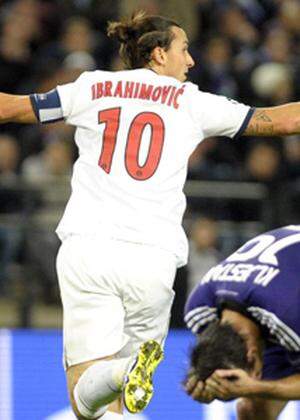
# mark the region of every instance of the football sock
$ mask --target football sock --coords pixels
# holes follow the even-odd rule
[[[102,360],[96,362],[84,371],[74,389],[74,397],[78,410],[81,414],[83,416],[90,419],[96,419],[105,413],[110,403],[121,395],[124,378],[130,365],[132,362],[132,358],[122,358],[124,359]]]

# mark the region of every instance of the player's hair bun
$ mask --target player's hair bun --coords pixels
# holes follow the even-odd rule
[[[109,37],[113,37],[117,39],[120,43],[127,43],[130,39],[134,38],[135,32],[132,27],[131,27],[127,24],[120,22],[111,22],[110,24],[109,22],[107,33]]]
[[[140,11],[133,14],[131,18],[123,21],[117,22],[109,22],[107,30],[108,37],[114,37],[121,43],[126,43],[138,37],[139,28],[141,25],[146,15],[144,11]]]

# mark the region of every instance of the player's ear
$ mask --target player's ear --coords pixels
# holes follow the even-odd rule
[[[158,46],[154,48],[151,55],[152,60],[155,64],[164,65],[166,61],[166,52],[162,47]]]
[[[250,368],[250,375],[256,379],[260,379],[262,374],[262,369],[263,365],[261,355],[257,348],[253,347],[252,347],[248,349],[247,354],[247,358]]]

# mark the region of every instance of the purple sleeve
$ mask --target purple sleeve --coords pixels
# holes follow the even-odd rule
[[[191,295],[190,295],[186,304],[184,314],[184,318],[187,328],[191,330],[195,334],[199,332],[204,327],[211,322],[218,319],[218,314],[213,297],[208,284],[202,284],[200,283],[197,288],[195,288]]]

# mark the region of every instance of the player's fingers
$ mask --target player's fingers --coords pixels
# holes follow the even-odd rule
[[[219,378],[218,376],[213,375],[207,379],[205,383],[211,387],[212,388],[226,388],[227,381]]]
[[[229,379],[235,377],[239,377],[242,373],[243,371],[240,369],[225,369],[223,370],[219,369],[215,371],[213,375],[216,380],[217,378],[224,379]]]
[[[189,377],[185,384],[185,389],[188,394],[189,394],[193,391],[197,384],[198,380],[196,376],[195,375],[191,375],[193,376]]]
[[[215,394],[217,398],[222,399],[227,399],[230,395],[230,390],[228,386],[229,385],[227,381],[217,380],[216,380],[212,377],[211,377],[206,380],[205,385],[205,389],[206,389],[211,393]]]
[[[198,381],[192,392],[190,394],[193,399],[200,401],[203,396],[204,387],[204,383],[202,381]]]
[[[215,394],[215,396],[218,392],[218,388],[215,388],[217,387],[210,385],[212,384],[206,384],[205,389],[205,391],[209,394]]]
[[[207,379],[205,383],[205,390],[209,392],[209,393],[220,394],[218,393],[222,392],[222,388],[220,387],[218,383],[211,379]]]
[[[227,391],[220,388],[216,388],[208,386],[207,388],[207,392],[211,395],[214,395],[214,398],[216,398],[220,400],[226,401],[229,397]]]
[[[202,393],[202,402],[209,403],[213,401],[216,397],[215,393],[211,392],[205,388],[203,392]]]
[[[205,383],[206,389],[207,387],[214,388],[218,387],[219,384],[217,380],[216,381],[213,377],[209,377],[211,378],[206,379]]]

